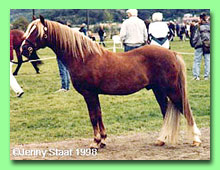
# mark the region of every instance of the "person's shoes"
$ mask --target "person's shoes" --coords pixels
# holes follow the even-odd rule
[[[201,79],[198,77],[194,77],[193,80],[195,80],[199,81]]]
[[[21,98],[24,93],[25,92],[19,92],[21,93],[17,93],[17,97],[20,98]]]
[[[62,88],[58,90],[54,93],[66,92],[69,91],[63,88]]]
[[[17,76],[17,72],[14,72],[13,75],[16,76]]]
[[[204,80],[209,80],[209,78],[208,77],[204,77]]]

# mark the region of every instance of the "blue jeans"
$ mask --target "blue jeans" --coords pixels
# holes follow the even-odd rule
[[[104,38],[104,36],[100,36],[100,40],[99,44],[103,44],[104,48],[105,47]]]
[[[70,79],[69,76],[69,72],[66,67],[61,60],[62,59],[57,58],[58,66],[60,74],[61,80],[61,86],[62,84],[61,88],[68,90],[69,90]]]
[[[129,46],[125,44],[124,45],[124,52],[125,52],[141,47],[139,46]]]
[[[210,74],[210,53],[208,54],[203,54],[203,52],[202,48],[199,48],[195,49],[194,57],[193,72],[193,76],[195,77],[199,77],[200,73],[200,66],[202,58],[203,55],[204,57],[204,64],[205,62],[204,69],[204,77],[207,77],[208,78]]]

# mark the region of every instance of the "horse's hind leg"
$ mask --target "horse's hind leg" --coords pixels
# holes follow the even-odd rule
[[[157,87],[153,87],[152,89],[158,103],[160,107],[160,108],[164,119],[166,113],[168,101],[165,90],[163,90]]]
[[[168,100],[165,90],[158,87],[154,86],[152,89],[158,103],[160,107],[163,117],[164,120],[165,118],[165,117],[167,109],[168,104]],[[160,139],[159,137],[155,143],[155,145],[159,146],[163,146],[165,143],[165,141],[164,140],[160,140]]]
[[[87,105],[89,112],[91,122],[93,127],[94,133],[94,140],[92,144],[91,143],[90,148],[94,148],[98,149],[99,145],[101,146],[99,147],[104,147],[106,145],[104,140],[108,136],[105,133],[105,129],[102,120],[101,110],[98,96],[99,95],[90,93],[85,95],[84,94],[84,98],[87,104]]]
[[[159,104],[160,104],[161,110],[164,116],[163,126],[162,127],[158,138],[155,144],[155,145],[160,146],[164,145],[166,141],[167,142],[172,144],[176,144],[178,139],[179,127],[180,117],[180,113],[179,109],[181,109],[177,103],[179,103],[179,102],[176,98],[177,95],[178,97],[178,94],[172,92],[173,96],[172,95],[173,98],[170,97],[170,94],[172,90],[168,89],[165,90],[161,89],[153,89],[154,93]],[[168,98],[169,96],[169,100]]]

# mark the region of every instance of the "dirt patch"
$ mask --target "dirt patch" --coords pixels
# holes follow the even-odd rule
[[[158,132],[137,133],[124,136],[109,136],[107,140],[107,145],[105,149],[101,149],[97,152],[87,149],[92,139],[76,139],[69,141],[65,141],[49,143],[28,144],[22,145],[11,145],[10,154],[11,160],[210,160],[210,128],[201,128],[202,137],[201,135],[202,145],[199,147],[193,147],[188,143],[186,142],[186,138],[182,130],[180,133],[180,137],[179,144],[175,145],[176,146],[166,145],[161,147],[153,145],[158,135]]]

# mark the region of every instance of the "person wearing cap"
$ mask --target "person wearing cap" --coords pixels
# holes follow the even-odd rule
[[[157,12],[152,15],[152,21],[153,21],[149,26],[149,31],[148,29],[149,34],[150,44],[152,45],[156,45],[164,47],[168,49],[170,48],[169,46],[169,42],[168,38],[170,31],[167,24],[168,23],[162,22],[163,16],[163,14],[159,12]]]
[[[127,18],[122,24],[120,32],[120,38],[124,45],[124,50],[125,52],[139,47],[146,44],[148,37],[147,33],[147,29],[145,25],[144,21],[137,17],[138,16],[138,12],[137,9],[130,9],[126,11],[126,12],[128,16],[128,20]]]
[[[200,16],[200,21],[195,33],[192,38],[192,45],[195,49],[194,58],[193,68],[193,72],[194,80],[200,80],[200,68],[202,57],[203,55],[204,57],[204,80],[208,80],[210,75],[210,24],[207,20],[207,15],[204,13],[203,12]]]
[[[88,35],[87,34],[86,24],[84,23],[82,24],[81,25],[79,31],[80,32],[84,33],[84,35]]]

